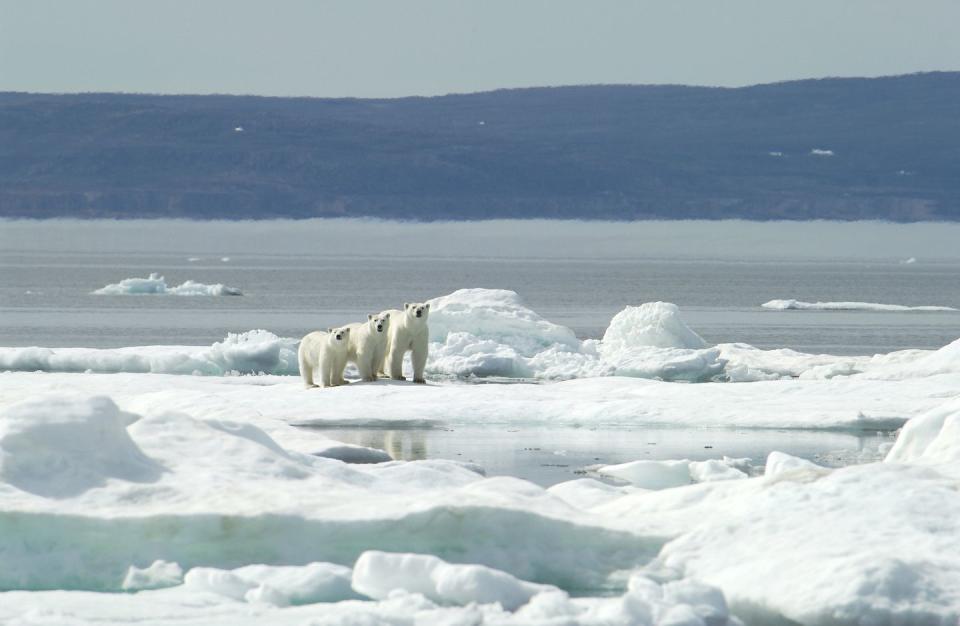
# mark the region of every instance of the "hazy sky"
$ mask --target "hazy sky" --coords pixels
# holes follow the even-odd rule
[[[960,0],[580,0],[335,0],[0,0],[0,90],[57,92],[100,91],[338,96],[428,95],[520,86],[597,83],[677,83],[732,86],[807,77],[884,75],[919,71],[960,69]]]

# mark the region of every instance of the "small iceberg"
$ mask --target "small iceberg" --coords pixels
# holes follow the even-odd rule
[[[151,273],[148,278],[127,278],[115,284],[110,284],[92,293],[96,295],[169,295],[192,296],[243,296],[241,289],[220,284],[205,284],[190,280],[176,286],[168,286],[164,278],[157,273]]]
[[[862,311],[885,312],[923,311],[929,312],[934,311],[956,311],[960,310],[956,308],[943,306],[913,306],[860,302],[805,302],[792,299],[784,299],[780,300],[772,300],[762,304],[762,308],[774,310],[811,310],[834,311]]]

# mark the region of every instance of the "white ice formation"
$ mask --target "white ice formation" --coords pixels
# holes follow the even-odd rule
[[[863,302],[806,302],[793,299],[780,299],[769,301],[761,305],[764,309],[779,310],[805,310],[828,311],[860,311],[883,312],[948,312],[960,310],[952,307],[940,306],[912,306]]]
[[[239,296],[244,295],[240,289],[220,284],[206,284],[188,280],[179,285],[173,286],[168,286],[164,278],[157,273],[151,273],[148,278],[128,278],[114,284],[110,284],[93,292],[96,295],[167,295],[190,296]]]

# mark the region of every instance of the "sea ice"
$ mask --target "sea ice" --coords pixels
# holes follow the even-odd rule
[[[601,466],[596,470],[599,474],[625,481],[636,487],[653,490],[664,489],[686,485],[693,483],[747,478],[747,474],[736,466],[739,460],[725,458],[721,460],[714,459],[696,462],[688,460],[666,460],[662,461],[646,460],[639,460],[616,465]]]
[[[273,423],[256,404],[239,422],[235,413],[251,390],[279,392],[273,380],[193,377],[8,374],[0,377],[3,468],[37,449],[56,462],[25,474],[43,479],[19,485],[0,473],[0,549],[8,566],[0,571],[0,588],[113,590],[173,586],[131,595],[57,591],[7,592],[0,595],[0,621],[61,623],[123,621],[134,615],[167,623],[302,623],[315,616],[296,606],[324,602],[323,615],[331,622],[409,623],[411,614],[426,622],[451,619],[497,624],[734,624],[731,612],[752,624],[789,623],[829,626],[871,623],[948,624],[960,619],[960,436],[960,400],[941,389],[937,403],[907,424],[885,461],[830,470],[778,453],[770,454],[765,475],[689,483],[749,469],[744,458],[660,464],[657,470],[676,470],[680,486],[651,490],[579,480],[545,489],[524,481],[505,477],[486,478],[455,463],[443,461],[391,462],[358,466],[296,452],[253,425]],[[672,389],[800,389],[813,386],[826,396],[862,383],[890,403],[896,382],[847,379],[695,386],[609,378],[606,382],[640,384],[664,393]],[[160,391],[164,382],[178,381],[222,390],[206,407],[197,394],[184,402],[207,416],[201,419],[170,411],[169,403],[181,390]],[[72,377],[88,392],[104,381],[129,394],[119,406],[107,399],[62,393],[63,381]],[[620,469],[642,482],[652,474],[649,466],[625,464]],[[236,405],[220,407],[229,422],[210,411],[232,393],[242,397]],[[444,387],[384,385],[404,392],[437,391]],[[570,598],[570,594],[604,590],[610,597]],[[558,385],[502,385],[499,389],[562,387]],[[448,385],[465,391],[492,386]],[[276,421],[276,433],[295,430]],[[32,398],[11,406],[18,393]],[[776,403],[798,400],[792,392]]]
[[[952,307],[940,306],[913,306],[860,302],[805,302],[792,299],[772,300],[760,305],[764,308],[775,310],[822,310],[826,311],[833,310],[888,312],[923,311],[929,312],[938,311],[956,311],[960,310]]]
[[[179,285],[169,287],[164,278],[157,273],[151,273],[148,278],[127,278],[115,284],[110,284],[93,292],[96,295],[145,295],[149,294],[162,295],[201,296],[239,296],[244,295],[240,289],[219,284],[206,284],[188,280]],[[190,258],[190,262],[200,259]]]

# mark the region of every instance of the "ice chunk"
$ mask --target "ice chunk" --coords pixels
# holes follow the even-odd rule
[[[361,555],[354,566],[353,575],[353,589],[374,599],[385,599],[395,590],[419,593],[436,602],[457,605],[498,603],[507,610],[514,610],[525,604],[536,594],[557,588],[522,581],[505,572],[480,565],[464,565],[450,564],[434,556],[415,554],[402,554],[368,551]]]
[[[689,465],[690,478],[696,482],[707,482],[721,480],[730,480],[747,478],[747,474],[743,471],[727,463],[727,456],[722,460],[713,459],[699,462],[691,462]]]
[[[738,467],[742,460],[725,457],[721,460],[714,459],[696,462],[688,460],[641,460],[615,465],[602,466],[596,471],[600,474],[627,481],[636,487],[655,490],[672,488],[690,484],[694,482],[706,482],[747,478],[747,474]]]
[[[626,352],[638,347],[701,349],[707,346],[706,342],[681,320],[678,307],[674,304],[662,302],[653,302],[625,308],[612,319],[603,337],[601,345],[601,353],[608,354]]]
[[[149,567],[141,569],[131,565],[120,588],[126,591],[132,591],[170,587],[181,584],[183,580],[183,572],[179,565],[161,560],[156,560]]]
[[[639,460],[622,464],[603,466],[596,471],[601,474],[629,482],[635,486],[647,489],[663,489],[691,484],[692,480],[689,468],[690,460],[669,460],[663,461]]]
[[[93,292],[96,295],[165,295],[198,296],[239,296],[244,294],[240,289],[220,284],[205,284],[190,280],[176,286],[168,287],[164,277],[157,273],[151,273],[148,278],[127,278],[115,284],[110,284]]]
[[[810,461],[778,451],[773,451],[768,456],[765,467],[764,476],[780,478],[783,477],[815,477],[820,476],[829,472],[829,470]]]
[[[725,364],[716,349],[706,349],[706,342],[682,321],[676,305],[662,302],[655,302],[625,308],[612,319],[598,347],[598,352],[616,375],[671,380],[699,381],[708,379],[721,373]]]
[[[512,347],[524,356],[532,356],[543,349],[559,343],[577,349],[579,343],[573,331],[566,327],[549,322],[525,306],[518,294],[512,291],[497,289],[461,289],[448,295],[430,300],[431,309],[429,322],[431,341],[445,342],[449,333],[466,333]]]
[[[245,601],[247,593],[258,586],[255,582],[242,577],[231,571],[205,567],[196,567],[189,570],[184,577],[184,585],[188,590],[209,592],[239,601]]]
[[[313,453],[314,455],[326,458],[334,459],[342,461],[346,463],[361,464],[390,462],[393,458],[385,451],[380,449],[348,444],[342,444],[338,445],[332,445]]]
[[[942,471],[947,471],[960,477],[960,400],[954,400],[931,410],[918,417],[912,419],[904,426],[893,447],[884,460],[890,463],[915,463],[940,465]]]

